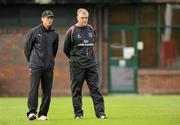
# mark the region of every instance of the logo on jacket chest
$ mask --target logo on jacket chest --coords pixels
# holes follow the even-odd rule
[[[41,34],[39,32],[38,36],[41,37]]]
[[[89,39],[90,38],[94,37],[93,36],[93,35],[90,31],[88,34]],[[82,37],[78,32],[77,37],[78,39],[82,38]]]
[[[78,32],[77,37],[78,38],[82,38],[82,37]]]
[[[84,42],[83,40],[84,44],[88,44],[89,42],[89,40],[84,40]]]
[[[91,39],[93,36],[94,35],[90,32],[89,31],[88,35]]]

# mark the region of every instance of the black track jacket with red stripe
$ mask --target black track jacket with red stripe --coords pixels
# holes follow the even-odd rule
[[[95,52],[94,48],[95,40],[95,36],[96,38],[95,32],[91,25],[88,24],[87,26],[83,27],[79,27],[75,25],[74,24],[71,28],[70,27],[66,33],[64,43],[64,52],[69,59],[70,57],[70,63],[73,63],[82,68],[87,68],[93,66],[97,64]]]

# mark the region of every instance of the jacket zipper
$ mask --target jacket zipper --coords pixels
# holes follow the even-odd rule
[[[86,50],[86,55],[88,56],[89,55],[88,50],[88,46]]]

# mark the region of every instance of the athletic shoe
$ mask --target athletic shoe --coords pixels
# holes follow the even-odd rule
[[[107,119],[107,116],[103,115],[98,118],[102,119]]]
[[[35,114],[34,113],[30,113],[28,117],[30,121],[31,120],[35,120],[37,118]]]
[[[40,120],[48,120],[47,117],[47,116],[42,115],[37,119]]]
[[[84,117],[82,116],[76,116],[75,119],[82,119]]]

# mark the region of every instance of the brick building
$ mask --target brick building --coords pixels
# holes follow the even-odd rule
[[[60,44],[56,60],[54,75],[53,95],[57,96],[62,95],[70,95],[70,87],[68,61],[62,51],[64,34],[68,27],[77,22],[76,21],[76,9],[80,7],[84,7],[88,9],[90,13],[90,19],[89,23],[93,25],[97,32],[97,42],[96,46],[99,66],[100,79],[100,86],[102,86],[104,94],[119,93],[157,94],[180,94],[180,45],[180,16],[180,0],[98,0],[75,0],[47,0],[43,1],[39,0],[22,0],[16,1],[4,0],[0,2],[0,63],[0,96],[27,96],[29,85],[29,73],[23,51],[24,44],[27,32],[33,27],[39,24],[41,12],[45,9],[51,9],[55,14],[55,20],[54,25],[60,37]],[[88,90],[86,85],[84,85],[83,93],[88,95]]]

